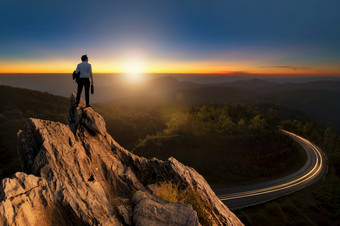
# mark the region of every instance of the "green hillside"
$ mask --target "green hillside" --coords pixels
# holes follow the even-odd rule
[[[149,158],[156,157],[164,160],[172,156],[185,164],[192,166],[206,178],[209,183],[216,185],[230,186],[234,184],[245,183],[249,184],[259,180],[263,180],[285,174],[289,171],[293,171],[302,166],[304,156],[291,139],[281,133],[277,125],[280,121],[278,114],[274,108],[269,108],[262,112],[255,106],[233,104],[228,104],[219,107],[204,105],[181,110],[172,113],[166,124],[166,128],[144,138],[139,143],[133,150],[136,154],[144,156]]]
[[[334,128],[338,132],[340,132],[340,91],[326,90],[298,89],[300,90],[279,91],[263,97],[261,101],[272,103],[302,112],[311,117],[313,121],[317,122],[320,125],[325,128],[330,127]]]

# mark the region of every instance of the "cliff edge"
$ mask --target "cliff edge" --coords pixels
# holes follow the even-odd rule
[[[185,166],[173,158],[163,161],[154,158],[150,160],[133,154],[123,148],[107,133],[104,119],[91,108],[85,108],[83,100],[76,108],[74,93],[70,98],[69,120],[68,125],[56,122],[31,118],[25,124],[23,130],[18,132],[18,144],[17,149],[24,172],[18,172],[11,178],[3,179],[0,186],[0,225],[150,225],[200,225],[199,218],[192,205],[181,202],[176,203],[160,200],[154,193],[149,181],[159,178],[166,183],[176,184],[181,189],[190,188],[205,205],[204,211],[213,225],[243,225],[237,217],[219,200],[203,177],[192,168]]]

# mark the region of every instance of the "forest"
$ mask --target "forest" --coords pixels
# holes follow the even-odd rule
[[[261,113],[255,106],[232,104],[227,104],[222,106],[210,106],[206,105],[193,107],[172,113],[169,119],[166,123],[166,128],[153,135],[149,135],[145,138],[140,140],[133,150],[136,154],[151,158],[156,157],[164,160],[171,156],[173,156],[183,163],[193,167],[206,178],[208,182],[214,186],[232,186],[239,183],[253,183],[259,180],[264,180],[284,174],[294,170],[302,164],[303,154],[295,145],[293,141],[281,133],[277,125],[279,119],[274,108],[267,109],[266,112]]]

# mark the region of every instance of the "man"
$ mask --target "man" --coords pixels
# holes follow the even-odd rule
[[[93,80],[92,69],[91,64],[88,63],[88,59],[87,55],[84,55],[81,57],[82,63],[78,64],[75,72],[77,73],[80,72],[79,81],[78,79],[77,98],[76,102],[77,106],[78,106],[80,99],[80,98],[82,91],[84,85],[85,87],[85,91],[86,107],[91,107],[91,105],[89,103],[89,97],[90,79],[93,86]]]

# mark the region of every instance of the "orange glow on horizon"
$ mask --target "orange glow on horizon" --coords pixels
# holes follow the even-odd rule
[[[340,66],[319,66],[307,67],[300,70],[295,70],[283,68],[265,67],[262,66],[258,63],[248,62],[226,63],[206,61],[202,62],[186,62],[164,61],[155,61],[151,62],[146,60],[141,63],[136,62],[127,64],[122,61],[112,61],[116,63],[97,61],[88,62],[92,64],[93,73],[131,73],[132,69],[134,71],[138,70],[139,73],[158,73],[181,74],[203,74],[226,75],[247,74],[252,75],[311,75],[323,75],[336,76],[340,75]],[[0,61],[0,74],[10,74],[21,73],[25,74],[42,73],[71,73],[75,70],[76,66],[79,62],[75,61],[70,61],[58,59],[53,61],[16,61]]]

